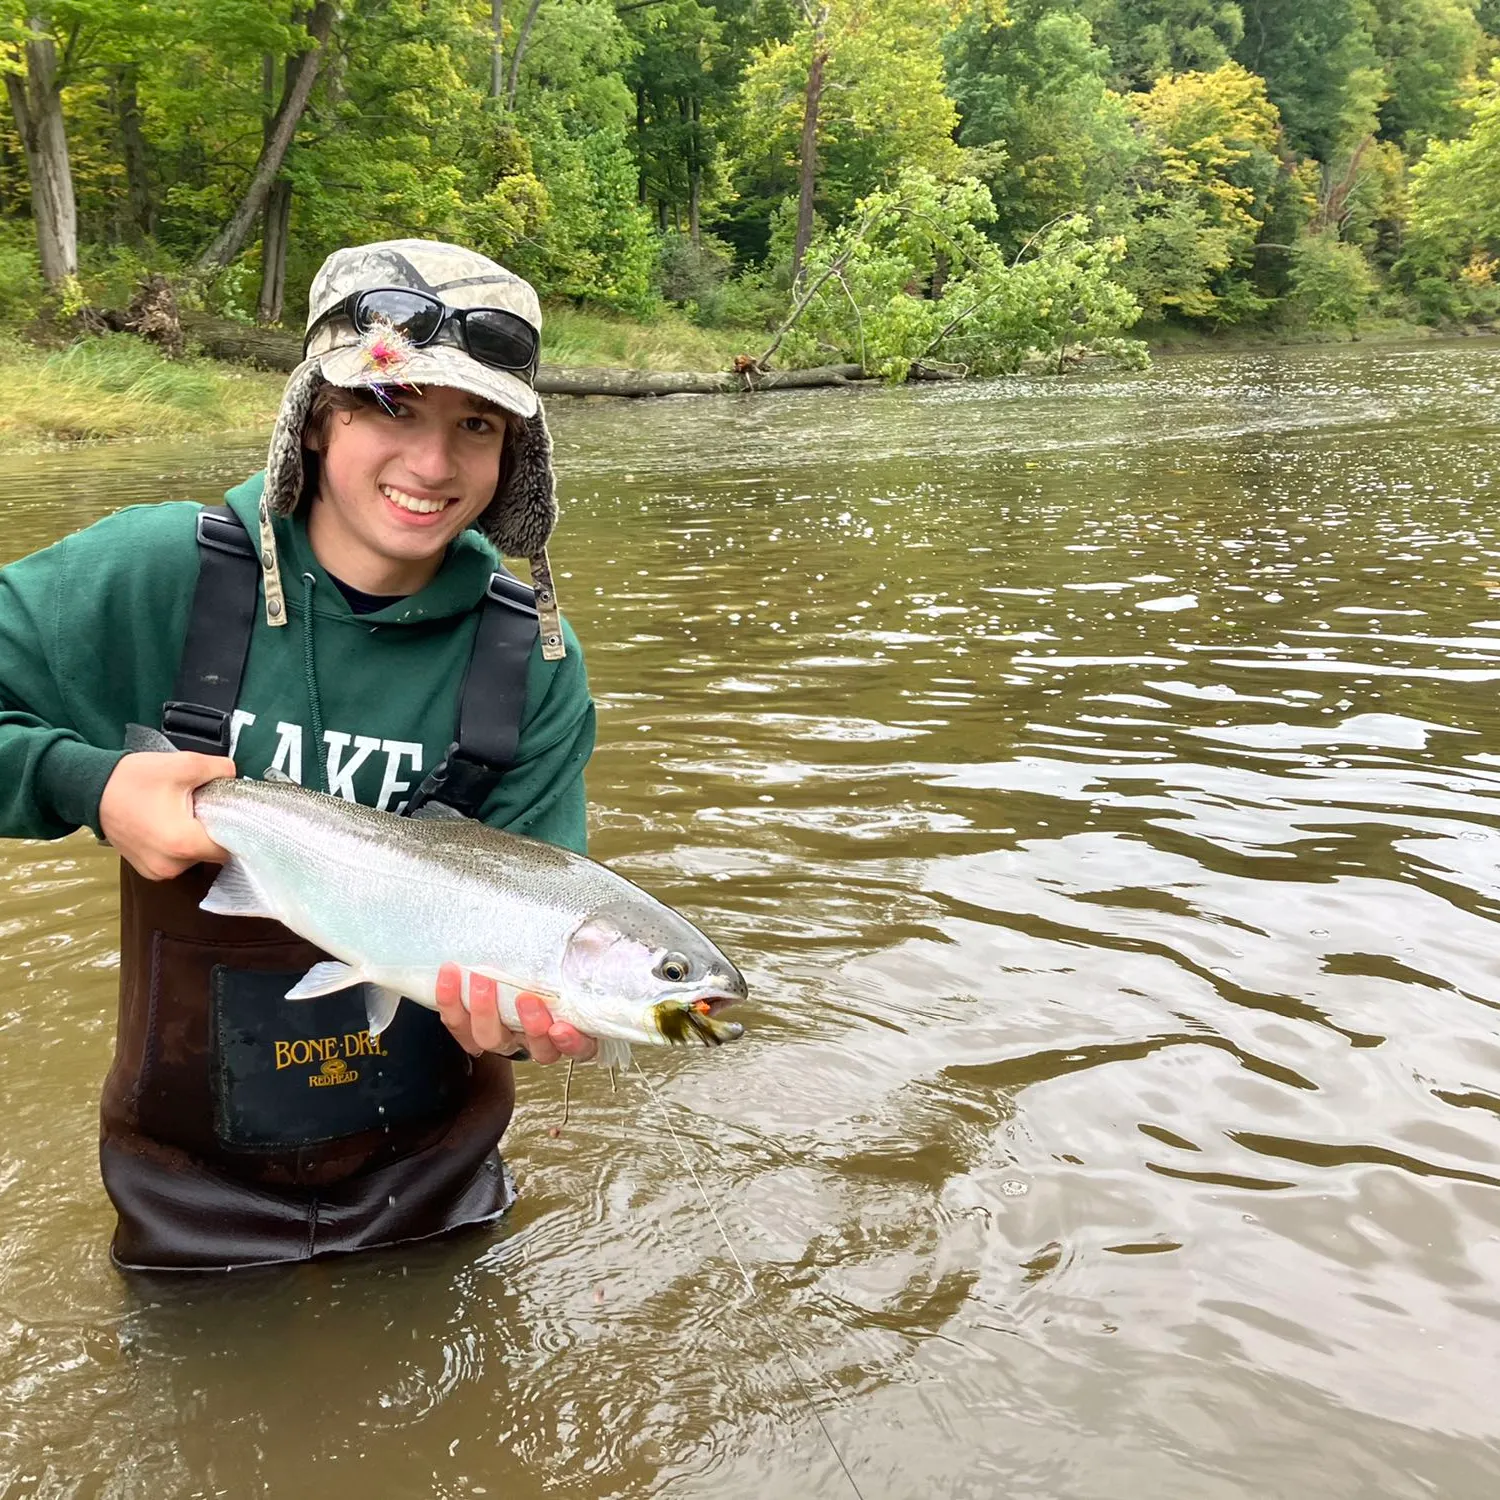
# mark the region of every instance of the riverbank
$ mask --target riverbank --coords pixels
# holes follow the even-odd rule
[[[0,351],[0,377],[8,396],[0,406],[0,449],[11,451],[92,440],[165,439],[242,430],[270,429],[286,379],[281,375],[203,358],[167,360],[151,345],[127,333],[89,338],[64,349],[51,351],[16,342]]]
[[[126,333],[89,338],[55,349],[15,339],[0,352],[0,375],[9,397],[0,408],[0,451],[88,441],[171,438],[269,428],[275,419],[286,374],[245,363],[198,356],[169,362],[149,344]],[[546,319],[548,363],[567,368],[596,367],[628,371],[725,370],[747,340],[735,330],[705,330],[680,317],[666,317],[648,325],[560,308],[548,308]]]
[[[169,362],[150,345],[128,334],[93,337],[51,350],[17,340],[0,352],[0,374],[10,397],[0,408],[0,452],[90,441],[175,438],[268,430],[274,421],[285,380],[283,371],[256,368],[246,363],[196,356]],[[680,317],[665,317],[650,325],[554,307],[546,317],[548,363],[564,371],[578,368],[612,371],[724,371],[756,339],[744,330],[702,329]],[[1394,320],[1368,323],[1352,334],[1342,330],[1242,330],[1213,334],[1181,329],[1158,330],[1146,341],[1153,357],[1354,342],[1381,344],[1454,338],[1455,334]],[[288,336],[272,335],[285,345]]]
[[[1165,327],[1140,335],[1153,358],[1185,354],[1246,352],[1274,348],[1294,348],[1361,343],[1376,345],[1444,341],[1472,337],[1491,337],[1500,332],[1500,327],[1476,325],[1444,329],[1392,318],[1366,320],[1352,330],[1343,327],[1286,329],[1268,328],[1236,328],[1217,332],[1183,327]]]

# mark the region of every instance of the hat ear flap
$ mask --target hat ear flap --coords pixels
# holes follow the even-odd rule
[[[503,556],[531,557],[543,551],[557,518],[551,439],[540,402],[534,415],[518,427],[510,427],[507,440],[512,448],[508,478],[475,524]]]
[[[559,660],[566,654],[555,588],[545,546],[556,522],[557,514],[551,440],[540,401],[534,416],[507,430],[510,453],[508,477],[475,524],[502,556],[522,556],[529,560],[540,626],[542,654],[546,660]]]
[[[266,467],[265,498],[273,515],[290,515],[301,498],[304,480],[303,441],[304,430],[315,399],[324,382],[318,358],[303,361],[290,375],[270,442]]]

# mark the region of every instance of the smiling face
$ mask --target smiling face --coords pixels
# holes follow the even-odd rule
[[[374,400],[325,413],[320,431],[309,429],[306,444],[319,452],[318,488],[307,519],[309,541],[316,558],[331,574],[353,587],[374,594],[413,594],[439,570],[447,544],[482,513],[496,494],[506,433],[505,415],[478,399],[454,388],[428,386],[420,394],[390,390],[385,407]]]

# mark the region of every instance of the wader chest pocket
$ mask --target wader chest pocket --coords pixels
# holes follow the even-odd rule
[[[388,1028],[377,1038],[370,1037],[361,986],[305,1001],[286,1001],[284,996],[302,972],[249,972],[216,964],[211,974],[215,1130],[223,1145],[249,1149],[281,1150],[320,1144],[365,1132],[413,1124],[459,1108],[470,1063],[435,1013],[411,1002],[402,1003]]]

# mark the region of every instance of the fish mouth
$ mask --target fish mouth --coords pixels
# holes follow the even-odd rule
[[[651,1008],[652,1021],[660,1034],[669,1044],[678,1045],[696,1043],[707,1046],[717,1046],[739,1039],[745,1031],[740,1022],[719,1019],[717,1014],[742,996],[721,993],[703,995],[693,1000],[677,999],[659,1002]]]

